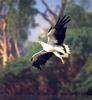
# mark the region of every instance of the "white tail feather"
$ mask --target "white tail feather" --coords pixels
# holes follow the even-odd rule
[[[70,49],[68,45],[64,44],[66,51],[67,54],[70,54]]]

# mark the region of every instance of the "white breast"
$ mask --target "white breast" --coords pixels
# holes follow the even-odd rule
[[[44,51],[45,50],[47,52],[52,52],[53,50],[53,46],[41,41],[40,42],[40,43]]]
[[[60,52],[64,54],[65,54],[64,48],[60,46],[55,46],[54,49],[55,51]]]

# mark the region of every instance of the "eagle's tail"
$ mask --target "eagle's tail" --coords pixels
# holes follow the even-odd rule
[[[66,50],[66,53],[69,54],[70,54],[70,49],[68,45],[64,44],[63,44]]]

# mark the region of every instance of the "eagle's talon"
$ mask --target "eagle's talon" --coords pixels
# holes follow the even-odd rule
[[[64,58],[61,58],[61,62],[64,64],[65,63],[63,59]]]

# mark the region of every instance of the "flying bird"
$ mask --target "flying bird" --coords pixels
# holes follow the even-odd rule
[[[66,24],[71,20],[69,16],[64,16],[61,18],[60,16],[58,19],[55,24],[56,25],[51,26],[49,30],[47,35],[48,39],[47,43],[46,43],[42,41],[38,41],[41,45],[43,49],[44,50],[42,50],[39,52],[33,55],[31,61],[32,59],[32,66],[33,66],[41,70],[41,66],[44,65],[45,65],[45,64],[52,56],[53,55],[54,55],[60,59],[63,64],[64,64],[64,62],[63,58],[68,58],[70,54],[70,49],[64,42],[66,30],[67,28]]]

